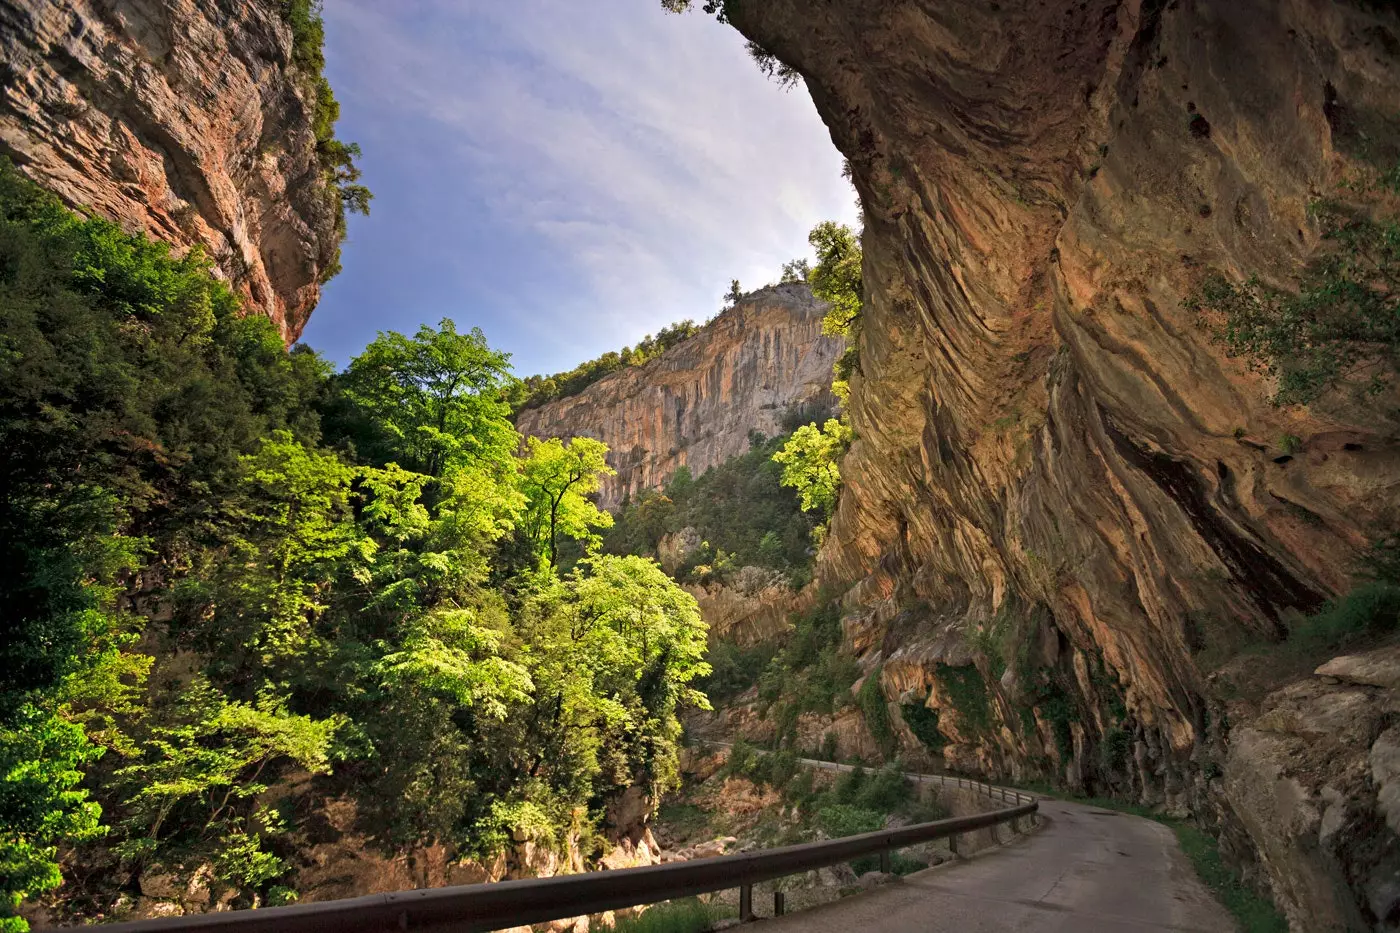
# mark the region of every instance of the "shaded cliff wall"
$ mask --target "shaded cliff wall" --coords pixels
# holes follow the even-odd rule
[[[517,425],[523,434],[542,438],[584,436],[600,439],[610,447],[609,461],[618,474],[605,480],[598,497],[602,508],[615,508],[628,496],[663,485],[677,469],[687,465],[695,476],[748,450],[751,430],[771,437],[781,432],[784,415],[795,406],[835,404],[830,392],[833,364],[844,348],[843,339],[821,336],[821,321],[825,308],[803,284],[782,284],[761,289],[748,295],[706,325],[700,333],[644,365],[615,372],[576,395],[519,413]]]
[[[1400,21],[1391,5],[1300,0],[1144,0],[992,4],[961,0],[769,0],[725,5],[736,28],[801,73],[837,147],[847,156],[864,206],[867,307],[849,409],[857,439],[841,468],[846,485],[819,568],[827,582],[848,585],[847,645],[881,668],[892,713],[913,702],[939,710],[947,763],[996,774],[1041,775],[1193,812],[1218,830],[1241,863],[1257,858],[1297,929],[1394,924],[1400,911],[1395,836],[1376,823],[1376,737],[1395,694],[1365,690],[1355,742],[1341,742],[1321,715],[1267,717],[1293,702],[1283,695],[1255,701],[1210,688],[1213,663],[1244,644],[1280,638],[1285,611],[1310,609],[1347,586],[1350,561],[1375,524],[1393,519],[1400,486],[1394,398],[1362,405],[1336,394],[1305,410],[1274,408],[1266,381],[1223,353],[1184,301],[1208,269],[1288,284],[1320,239],[1308,206],[1358,168],[1395,166],[1400,73]],[[1294,750],[1329,736],[1326,766],[1284,752],[1257,772],[1276,813],[1240,792],[1244,756],[1229,727],[1248,719]]]
[[[317,158],[312,125],[313,99],[291,61],[292,37],[277,0],[201,2],[194,0],[0,0],[0,149],[34,179],[67,201],[181,248],[200,242],[254,310],[272,317],[290,343],[300,333],[318,299],[323,272],[335,262],[339,240],[337,214]]]

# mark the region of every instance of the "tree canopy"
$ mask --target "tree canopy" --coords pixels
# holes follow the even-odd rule
[[[23,930],[14,909],[62,883],[59,854],[79,869],[59,907],[118,916],[125,888],[148,872],[213,872],[208,884],[233,907],[294,899],[298,844],[315,807],[303,778],[315,775],[316,794],[356,801],[356,831],[387,852],[441,842],[463,855],[492,856],[523,836],[548,847],[593,834],[615,796],[636,785],[656,796],[674,784],[680,707],[705,703],[689,684],[705,674],[705,629],[693,600],[648,560],[591,554],[563,573],[553,567],[560,547],[571,542],[587,555],[611,519],[588,500],[606,470],[606,447],[588,439],[521,442],[509,420],[509,358],[448,321],[410,336],[383,333],[338,376],[314,352],[284,349],[270,321],[247,316],[198,250],[177,258],[164,246],[68,211],[7,167],[0,167],[0,482],[0,547],[8,572],[0,597],[8,628],[0,665],[0,929]]]

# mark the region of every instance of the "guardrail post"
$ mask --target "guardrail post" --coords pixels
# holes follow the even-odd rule
[[[879,862],[879,869],[882,874],[889,874],[891,871],[891,857],[889,849],[881,850]]]
[[[957,840],[957,835],[956,833],[949,836],[948,839],[950,854],[956,857],[958,853]]]
[[[748,883],[743,883],[740,888],[739,919],[741,923],[749,922],[755,919],[752,908],[752,884]]]
[[[785,893],[781,891],[774,891],[773,895],[774,915],[776,917],[783,916],[785,912]]]

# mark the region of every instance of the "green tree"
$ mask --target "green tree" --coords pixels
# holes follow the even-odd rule
[[[812,424],[804,426],[795,431],[782,449],[773,455],[773,460],[783,466],[782,484],[798,490],[804,510],[815,511],[829,518],[835,507],[841,483],[839,461],[851,442],[852,432],[849,426],[836,419],[828,419],[822,427]]]
[[[412,470],[438,478],[452,465],[465,462],[506,464],[519,442],[505,397],[511,381],[508,355],[491,350],[479,328],[462,335],[450,319],[442,320],[437,330],[423,325],[413,338],[395,332],[381,333],[351,364],[338,383],[342,403],[330,413],[342,436],[353,442],[358,453],[379,465],[394,461]]]
[[[557,566],[559,535],[583,542],[587,548],[594,548],[602,539],[595,529],[608,528],[613,524],[612,516],[601,510],[588,498],[598,490],[602,478],[616,473],[606,462],[607,447],[601,441],[579,436],[567,442],[555,438],[543,441],[533,437],[528,439],[521,486],[527,502],[525,533],[535,543],[536,553],[552,567]]]
[[[809,241],[816,251],[817,262],[807,277],[814,295],[829,303],[829,308],[823,320],[823,334],[845,337],[847,344],[846,351],[834,366],[833,391],[843,403],[849,394],[849,381],[859,362],[858,352],[861,316],[864,300],[862,264],[863,256],[858,234],[848,226],[827,221],[819,224],[809,233]]]
[[[0,932],[21,933],[29,927],[13,914],[23,899],[57,888],[61,881],[57,854],[59,845],[71,845],[100,837],[100,805],[89,800],[87,792],[78,786],[83,776],[82,768],[102,753],[85,738],[81,728],[29,704],[8,713],[7,724],[0,724],[0,895]]]

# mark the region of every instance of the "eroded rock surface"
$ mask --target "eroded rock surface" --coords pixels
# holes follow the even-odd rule
[[[299,335],[319,297],[321,277],[335,265],[341,234],[316,151],[308,79],[291,62],[292,35],[275,0],[215,3],[186,0],[0,0],[0,149],[34,179],[68,202],[182,248],[201,243],[252,310],[272,317],[289,343]]]
[[[1209,820],[1236,845],[1237,860],[1262,859],[1275,894],[1292,916],[1379,926],[1395,922],[1380,882],[1394,837],[1383,823],[1337,837],[1332,854],[1297,848],[1308,869],[1282,865],[1265,805],[1231,775],[1268,767],[1266,742],[1247,754],[1243,723],[1212,716],[1206,677],[1216,657],[1282,636],[1285,612],[1311,610],[1346,587],[1355,552],[1400,500],[1400,448],[1392,398],[1360,402],[1338,392],[1305,409],[1272,406],[1272,386],[1240,360],[1227,358],[1188,299],[1208,271],[1288,285],[1320,241],[1310,204],[1363,173],[1392,169],[1399,159],[1400,19],[1392,5],[1308,0],[1105,0],[991,5],[972,0],[775,0],[728,5],[730,21],[801,75],[851,170],[864,207],[867,305],[849,411],[857,439],[841,468],[846,485],[820,564],[820,577],[847,586],[847,644],[871,665],[882,661],[886,696],[924,703],[948,728],[947,760],[995,774],[1050,776],[1065,784],[1115,792]],[[1362,716],[1346,689],[1330,691],[1310,715]],[[1360,768],[1373,739],[1350,735]],[[1383,742],[1376,773],[1390,773]]]
[[[707,324],[700,333],[644,365],[616,372],[575,395],[521,412],[516,424],[523,434],[541,437],[589,436],[601,440],[610,447],[609,461],[618,474],[604,481],[598,501],[603,508],[615,508],[628,496],[661,486],[683,465],[696,475],[748,450],[751,431],[775,437],[789,411],[807,405],[829,408],[833,364],[843,350],[843,340],[820,334],[824,307],[803,284],[770,286],[752,293]]]

